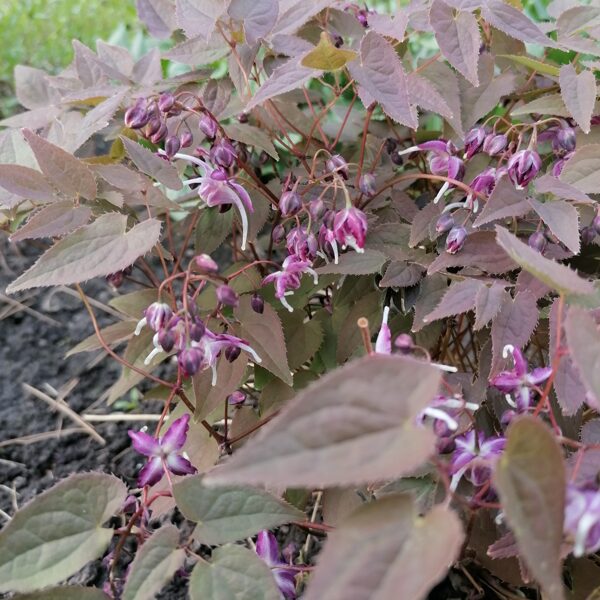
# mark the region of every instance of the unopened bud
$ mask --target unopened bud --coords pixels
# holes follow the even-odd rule
[[[192,132],[186,131],[181,134],[180,139],[182,148],[186,148],[191,146],[193,141],[193,137],[191,133]]]
[[[251,306],[255,313],[262,314],[264,311],[264,299],[258,293],[254,293],[251,298]]]
[[[175,99],[174,95],[170,92],[165,92],[160,95],[158,101],[158,107],[160,111],[164,113],[168,113],[172,109],[175,104]]]
[[[308,209],[310,215],[313,220],[316,221],[322,216],[325,209],[324,201],[318,197],[317,199],[311,200],[309,204]]]
[[[279,203],[279,208],[283,216],[287,217],[295,215],[301,209],[302,205],[302,201],[298,193],[294,191],[285,191],[281,196]]]
[[[234,406],[238,406],[244,403],[246,399],[246,394],[238,390],[237,390],[230,394],[227,399],[228,404]]]
[[[204,322],[200,319],[196,319],[193,323],[190,328],[190,337],[193,341],[198,342],[201,340],[205,333],[206,329]]]
[[[370,173],[364,173],[359,180],[359,188],[361,192],[369,198],[375,195],[376,191],[376,183],[375,176]]]
[[[201,272],[208,273],[217,273],[219,270],[218,264],[207,254],[200,254],[194,258],[196,265]]]
[[[126,126],[132,129],[139,129],[145,126],[148,122],[151,116],[146,107],[146,101],[144,98],[140,98],[133,107],[130,107],[125,113],[124,118],[124,122]]]
[[[161,142],[166,136],[168,132],[167,127],[165,123],[161,123],[159,128],[154,134],[150,136],[150,140],[153,144],[157,144]]]
[[[413,349],[414,345],[412,337],[408,333],[403,333],[398,335],[394,341],[394,345],[401,353],[405,354],[409,353]]]
[[[166,328],[162,329],[158,332],[158,342],[164,351],[168,353],[173,349],[176,341],[176,336],[172,329]]]
[[[444,213],[437,219],[435,227],[435,231],[439,234],[444,233],[448,231],[454,227],[455,223],[454,216],[450,213]]]
[[[547,240],[544,234],[540,231],[536,231],[529,236],[528,241],[528,245],[532,248],[541,253],[545,250],[547,244]]]
[[[175,135],[172,135],[167,138],[165,142],[165,153],[170,159],[180,150],[181,144],[179,137]]]
[[[239,302],[239,298],[236,292],[228,285],[224,284],[217,287],[216,292],[217,299],[219,303],[225,305],[234,307],[238,306]]]
[[[199,369],[203,359],[203,353],[198,347],[190,347],[181,351],[178,356],[178,364],[184,375],[188,377],[194,375]]]
[[[326,168],[328,172],[336,172],[344,179],[348,179],[348,165],[345,159],[339,154],[335,154],[330,157],[326,162]]]
[[[482,151],[490,156],[495,156],[499,154],[507,147],[508,143],[508,139],[506,135],[502,134],[488,134],[483,143]]]
[[[591,225],[596,232],[596,233],[600,234],[600,215],[597,215],[593,220]]]
[[[198,126],[204,135],[211,140],[215,138],[218,130],[218,125],[214,118],[210,114],[204,113],[200,118]]]
[[[589,244],[593,243],[596,237],[596,231],[592,226],[587,226],[581,229],[581,237],[584,244]]]
[[[274,243],[278,243],[282,241],[285,237],[285,230],[283,226],[284,225],[278,224],[273,228],[272,233],[272,238],[274,242]]]
[[[239,356],[241,354],[241,350],[239,347],[235,346],[229,346],[225,351],[225,358],[231,363],[235,361]]]
[[[464,246],[467,235],[466,229],[461,226],[455,226],[450,230],[446,239],[446,251],[450,254],[455,254],[459,252]]]

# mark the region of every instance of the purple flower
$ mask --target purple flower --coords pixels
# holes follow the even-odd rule
[[[199,183],[198,192],[199,197],[204,200],[209,207],[230,205],[234,204],[239,212],[242,223],[242,241],[241,248],[245,251],[248,231],[248,222],[247,211],[251,213],[254,211],[250,197],[244,188],[236,182],[222,168],[212,169],[202,160],[182,154],[176,154],[176,158],[185,158],[200,167],[204,172],[203,176],[184,181],[185,184]]]
[[[302,202],[301,198],[297,192],[292,190],[292,191],[283,192],[279,201],[279,208],[283,216],[287,217],[295,215],[302,207]]]
[[[216,288],[216,294],[218,302],[221,304],[233,307],[237,307],[239,304],[239,298],[235,290],[228,285],[222,284]]]
[[[290,230],[286,238],[286,246],[289,254],[298,256],[304,260],[312,260],[315,258],[318,248],[318,243],[314,233],[307,233],[306,229],[300,225]]]
[[[509,159],[507,167],[508,169],[508,175],[513,184],[519,189],[525,188],[537,175],[541,167],[541,159],[538,153],[532,150],[522,150],[517,152]]]
[[[258,293],[254,293],[251,298],[251,306],[254,312],[259,314],[263,314],[264,310],[264,299]]]
[[[181,147],[181,142],[178,136],[172,135],[167,138],[165,142],[165,154],[170,158],[174,157],[174,155],[178,152]]]
[[[459,252],[464,246],[467,235],[466,229],[461,226],[454,226],[449,232],[447,237],[445,246],[446,250],[449,254],[455,254]]]
[[[237,349],[242,350],[250,354],[256,363],[260,363],[261,359],[245,340],[224,333],[216,334],[207,329],[199,342],[192,341],[191,346],[200,350],[202,354],[202,360],[199,370],[203,370],[208,368],[212,368],[212,386],[216,385],[217,381],[217,360],[221,352],[225,352],[229,349]]]
[[[375,176],[371,173],[364,173],[359,180],[359,188],[361,192],[368,197],[373,197],[375,194],[377,189]]]
[[[488,167],[472,179],[469,185],[474,192],[489,195],[493,190],[495,186],[497,176],[496,169],[492,167]],[[466,202],[467,206],[473,206],[474,212],[477,212],[478,206],[478,197],[473,198],[473,194],[469,193]]]
[[[547,241],[545,235],[540,231],[536,231],[531,234],[528,239],[528,245],[539,252],[542,253],[546,247]]]
[[[455,439],[456,448],[450,461],[451,489],[455,491],[463,475],[476,486],[481,486],[489,479],[491,472],[491,465],[503,452],[506,442],[505,437],[493,436],[486,438],[482,432],[476,435],[473,429]]]
[[[283,262],[281,270],[265,277],[262,282],[262,286],[274,281],[275,289],[275,295],[289,312],[293,312],[293,309],[286,299],[286,296],[292,295],[294,290],[297,290],[301,284],[301,277],[303,273],[309,273],[313,278],[315,285],[318,283],[318,275],[312,268],[312,263],[295,255],[289,255]]]
[[[464,410],[476,411],[480,406],[471,402],[467,402],[460,397],[447,397],[439,394],[418,416],[418,421],[424,422],[426,418],[433,419],[435,433],[439,437],[448,437],[457,430],[459,425],[458,419]]]
[[[584,488],[579,488],[573,485],[568,485],[566,492],[566,500],[564,526],[565,534],[572,539],[574,546],[573,554],[577,557],[597,552],[600,548],[600,492],[594,489]]]
[[[213,145],[210,151],[210,158],[212,162],[224,168],[228,168],[233,165],[237,158],[237,154],[231,142],[227,139],[222,139]]]
[[[375,349],[375,353],[389,355],[392,353],[391,332],[388,324],[389,312],[389,306],[385,306],[383,312],[383,317],[381,326],[376,340]]]
[[[196,374],[200,368],[203,360],[203,353],[199,348],[195,347],[184,348],[179,354],[177,358],[178,364],[182,371],[185,377],[190,377]]]
[[[337,243],[334,233],[332,229],[323,224],[320,228],[318,237],[319,245],[322,251],[317,253],[328,261],[330,257],[334,257],[334,263],[338,265],[339,255]]]
[[[490,384],[502,392],[506,394],[506,398],[511,407],[516,408],[520,413],[528,410],[530,402],[530,387],[539,385],[550,377],[552,371],[552,367],[544,367],[536,368],[529,372],[527,362],[521,351],[511,345],[506,345],[503,350],[503,357],[506,358],[510,352],[512,356],[514,365],[512,370],[500,372],[490,380]],[[514,394],[517,398],[514,402],[509,394]]]
[[[129,430],[128,434],[132,440],[132,444],[137,452],[149,458],[146,464],[139,473],[138,480],[138,487],[157,484],[162,478],[166,469],[176,475],[183,475],[196,473],[196,468],[182,455],[178,453],[185,443],[189,426],[190,415],[186,414],[175,420],[161,438],[157,439],[142,431]]]
[[[257,554],[267,565],[271,570],[282,596],[288,600],[292,600],[296,598],[295,581],[295,575],[293,570],[288,568],[280,568],[287,566],[281,560],[277,541],[274,535],[267,531],[261,531],[258,535],[255,549]]]
[[[218,264],[207,254],[200,254],[195,257],[194,260],[199,270],[208,273],[217,273],[219,270]]]
[[[448,231],[453,228],[455,224],[454,218],[451,213],[445,212],[437,219],[435,227],[435,231],[440,234]]]
[[[495,156],[499,154],[507,147],[508,143],[508,139],[506,135],[502,134],[495,134],[491,133],[486,136],[482,148],[483,152],[484,152],[490,156]]]
[[[328,172],[336,172],[340,174],[343,179],[348,180],[348,165],[345,159],[339,154],[335,154],[330,157],[326,162],[326,168]]]
[[[483,127],[475,127],[468,132],[465,138],[465,152],[463,158],[467,160],[471,158],[481,150],[487,133]]]
[[[553,149],[557,152],[571,152],[575,150],[576,144],[576,135],[574,129],[567,125],[566,125],[559,128],[553,141]]]
[[[218,129],[218,125],[214,118],[210,114],[204,113],[200,118],[198,124],[199,128],[206,137],[210,139],[214,139],[217,133]]]
[[[154,331],[158,331],[170,320],[173,315],[172,311],[169,305],[165,303],[155,302],[146,308],[144,312],[144,316],[137,324],[134,334],[139,335],[143,327],[147,325]]]
[[[348,245],[360,253],[364,252],[364,248],[367,229],[367,219],[365,213],[356,207],[350,205],[335,214],[333,226],[333,232],[336,240],[341,245],[344,250]]]
[[[570,152],[565,155],[553,164],[551,172],[554,177],[559,177],[567,161],[572,157],[574,153]]]
[[[134,105],[126,110],[124,117],[124,121],[126,126],[132,129],[139,129],[147,125],[148,121],[150,120],[151,114],[147,109],[147,102],[145,98],[139,98]]]

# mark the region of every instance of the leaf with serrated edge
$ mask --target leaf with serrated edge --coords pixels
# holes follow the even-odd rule
[[[64,235],[87,223],[92,215],[91,209],[86,206],[82,206],[74,207],[72,201],[65,201],[51,204],[32,214],[27,223],[11,236],[10,240],[14,242],[26,239],[36,239],[48,237],[55,237]]]
[[[567,108],[584,133],[589,133],[590,129],[590,124],[596,98],[596,81],[593,73],[589,70],[585,70],[578,74],[575,68],[572,64],[565,64],[560,69],[559,81],[562,97]]]
[[[293,381],[287,359],[286,345],[281,322],[273,306],[265,303],[263,314],[256,313],[251,306],[251,298],[248,294],[240,298],[239,306],[233,311],[240,324],[236,329],[239,333],[240,337],[244,338],[255,351],[261,359],[260,365],[291,386]]]
[[[247,44],[254,44],[261,38],[265,37],[271,30],[275,24],[279,15],[279,4],[278,0],[232,0],[228,9],[228,14],[233,18],[242,21],[244,29]]]
[[[587,295],[594,293],[595,288],[591,282],[582,278],[578,274],[567,267],[551,259],[546,258],[523,242],[504,228],[496,226],[497,242],[514,261],[548,286],[562,293]]]
[[[539,419],[527,416],[512,422],[507,434],[507,445],[503,455],[496,464],[494,475],[494,487],[499,493],[504,513],[515,536],[522,555],[533,576],[537,579],[549,600],[563,600],[565,596],[562,582],[560,553],[562,541],[566,478],[562,451],[555,437]]]
[[[360,61],[351,62],[348,67],[351,75],[357,82],[375,101],[379,103],[386,114],[396,121],[415,129],[417,125],[416,111],[410,105],[406,81],[406,76],[400,60],[393,47],[386,39],[371,30],[362,40],[360,47]]]
[[[503,54],[498,56],[498,58],[506,58],[530,69],[535,72],[553,76],[558,78],[560,70],[559,67],[534,59],[528,56]]]
[[[88,200],[94,200],[96,196],[96,182],[93,174],[87,165],[68,152],[51,143],[27,129],[23,129],[23,134],[30,146],[42,171],[49,181],[63,194],[74,197],[82,196]]]
[[[324,335],[321,323],[315,319],[304,321],[305,313],[296,310],[294,313],[288,313],[284,319],[284,332],[288,349],[288,358],[290,367],[293,371],[299,368],[307,361],[310,360],[319,349],[323,343]]]
[[[541,194],[544,193],[550,193],[557,197],[577,201],[583,203],[593,203],[592,199],[574,186],[549,174],[547,174],[534,180],[533,184],[536,191]]]
[[[439,504],[424,516],[419,516],[415,510],[413,497],[408,494],[395,494],[370,502],[351,513],[328,538],[319,559],[318,567],[309,582],[305,600],[346,600],[350,598],[376,600],[402,599],[419,600],[425,598],[430,589],[440,580],[458,557],[464,536],[459,518],[451,509]],[[360,564],[370,564],[370,569],[356,568]]]
[[[152,534],[137,551],[135,557],[128,570],[128,574],[121,600],[152,600],[182,565],[185,559],[185,552],[183,548],[179,549],[179,531],[174,525],[165,525]]]
[[[173,492],[178,508],[186,518],[197,523],[194,533],[194,538],[204,544],[215,545],[243,539],[264,529],[270,529],[283,524],[304,519],[304,514],[294,507],[265,491],[254,488],[237,486],[217,487],[203,486],[202,475],[185,477],[173,486]]]
[[[453,118],[453,113],[448,104],[444,98],[429,80],[413,72],[407,75],[407,86],[410,102],[419,106],[426,110],[434,112],[444,117],[449,118]]]
[[[253,552],[241,546],[231,545],[225,545],[213,551],[210,563],[200,560],[193,569],[189,583],[189,594],[191,600],[280,600],[281,596],[270,570],[265,563]]]
[[[587,389],[595,397],[596,401],[600,401],[600,334],[595,319],[588,313],[580,309],[573,307],[569,309],[565,323],[565,330],[571,357]]]
[[[534,210],[553,234],[575,255],[579,253],[580,249],[579,222],[579,215],[577,209],[571,204],[563,200],[542,203],[530,197],[529,203]]]
[[[99,276],[104,276],[121,270],[134,263],[136,259],[151,250],[158,241],[160,236],[161,222],[155,219],[149,219],[138,224],[126,233],[127,216],[116,213],[108,213],[100,217],[93,223],[78,230],[59,241],[40,257],[32,267],[7,287],[7,292],[11,293],[28,288],[77,283]]]
[[[467,312],[471,310],[475,307],[476,296],[479,290],[486,285],[480,281],[472,279],[467,279],[452,283],[435,309],[423,318],[423,322],[431,322]]]
[[[525,190],[517,190],[507,177],[502,177],[496,184],[492,192],[486,202],[481,212],[472,225],[476,228],[493,221],[513,217],[517,217],[527,214],[531,209],[530,205],[527,203]]]
[[[565,164],[560,175],[560,180],[572,185],[579,190],[585,193],[597,193],[600,188],[600,144],[588,144],[576,150],[574,154]]]
[[[111,475],[99,473],[88,473],[71,476],[35,498],[18,511],[0,533],[0,592],[15,591],[29,591],[58,583],[76,572],[88,562],[102,555],[113,537],[113,530],[101,527],[120,507],[126,496],[127,488],[122,481]]]
[[[367,356],[336,370],[304,389],[285,405],[281,413],[244,446],[244,450],[207,476],[206,484],[241,483],[280,486],[326,486],[370,482],[403,475],[415,468],[425,460],[434,447],[434,437],[430,431],[416,424],[415,418],[431,401],[437,392],[441,373],[430,365],[407,357],[391,356]]]
[[[104,341],[110,346],[129,339],[133,334],[137,325],[137,321],[133,320],[127,320],[125,321],[119,321],[108,326],[100,330]],[[65,358],[81,352],[87,352],[99,349],[103,347],[97,335],[94,333],[79,343],[65,354]]]
[[[461,11],[455,16],[453,9],[441,0],[433,0],[430,11],[430,23],[434,31],[436,40],[444,57],[469,81],[475,86],[479,86],[478,69],[479,51],[481,43],[481,38],[477,21],[471,12]]]
[[[40,202],[51,202],[57,198],[52,187],[42,173],[31,168],[15,164],[2,164],[0,167],[0,187],[12,193],[24,198]]]
[[[183,186],[181,179],[175,167],[168,161],[154,154],[149,150],[136,142],[124,136],[119,136],[122,142],[128,155],[135,165],[144,173],[155,179],[167,187],[174,190],[180,190]]]
[[[226,5],[224,0],[176,0],[176,13],[178,26],[183,29],[188,37],[201,36],[206,39],[211,35],[215,27],[216,22],[224,11]]]
[[[264,151],[276,160],[279,160],[279,156],[272,142],[265,131],[257,127],[248,124],[236,123],[232,123],[223,126],[228,137],[235,140]]]
[[[490,287],[486,285],[480,288],[475,299],[475,307],[476,317],[474,329],[478,330],[486,326],[488,322],[497,315],[507,298],[507,295],[502,284],[494,282]]]

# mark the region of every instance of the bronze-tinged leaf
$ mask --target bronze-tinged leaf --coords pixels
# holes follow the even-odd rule
[[[591,282],[581,277],[575,272],[566,266],[544,256],[521,241],[507,230],[497,225],[496,230],[496,238],[498,243],[512,259],[524,269],[550,287],[561,293],[570,294],[586,295],[594,293],[595,289]]]
[[[262,314],[256,313],[251,306],[251,298],[248,294],[240,298],[239,306],[233,312],[240,323],[236,328],[237,334],[248,342],[261,359],[260,365],[289,385],[293,383],[292,375],[288,364],[286,346],[281,322],[275,310],[271,305],[266,303]]]
[[[600,144],[588,144],[577,149],[571,158],[566,162],[560,175],[560,180],[569,184],[584,193],[596,193],[600,187]]]
[[[597,93],[596,88],[596,81],[593,72],[589,70],[584,70],[578,74],[575,68],[572,64],[567,64],[560,67],[559,81],[561,89],[561,94],[565,104],[571,115],[585,134],[590,133],[590,123],[594,108]]]
[[[576,208],[568,202],[562,200],[554,201],[540,202],[536,199],[530,198],[529,203],[534,210],[554,235],[574,254],[579,254],[580,250],[579,219],[579,214]]]
[[[563,535],[563,526],[566,478],[562,451],[551,431],[537,418],[526,416],[518,419],[509,427],[507,444],[505,452],[496,465],[493,480],[494,486],[499,493],[504,513],[517,541],[521,554],[532,574],[542,587],[548,600],[565,600],[561,571],[561,546]]]
[[[137,325],[137,321],[133,320],[124,320],[109,325],[101,330],[102,337],[105,342],[112,346],[128,339],[133,335]],[[100,349],[102,345],[99,340],[97,335],[94,333],[69,350],[64,356],[67,357],[83,352],[87,352]]]
[[[140,144],[124,136],[119,136],[129,157],[138,168],[144,173],[155,179],[167,187],[174,190],[179,190],[183,188],[183,184],[176,168],[168,161],[156,155]]]
[[[87,165],[68,152],[44,139],[28,129],[23,129],[23,134],[28,142],[43,173],[50,182],[64,195],[75,198],[81,196],[88,200],[95,200],[97,190],[95,177]]]
[[[207,476],[206,483],[222,484],[239,483],[284,487],[351,485],[404,475],[424,462],[434,447],[434,437],[428,429],[416,424],[416,417],[431,401],[437,392],[441,373],[430,365],[407,357],[378,355],[365,357],[332,372],[307,387],[286,403],[281,413],[265,427],[226,463],[214,470]]]
[[[571,357],[586,388],[593,396],[596,402],[600,402],[600,332],[593,316],[587,312],[572,306],[568,312],[565,322],[565,330]]]
[[[446,573],[458,556],[464,536],[459,518],[451,509],[441,505],[435,507],[423,517],[417,515],[412,495],[396,494],[386,496],[361,507],[346,517],[336,530],[330,534],[320,555],[318,565],[311,579],[305,596],[305,600],[348,600],[385,600],[394,599],[419,600],[426,597],[428,592]],[[360,565],[370,565],[361,569]]]
[[[472,279],[464,279],[464,280],[452,283],[435,309],[423,318],[423,322],[430,322],[461,314],[470,311],[475,307],[476,297],[481,288],[486,287],[484,283],[478,280]]]
[[[340,49],[333,45],[327,33],[321,32],[320,40],[317,46],[302,58],[301,65],[305,67],[326,71],[334,71],[342,68],[349,62],[357,58],[357,53],[351,50]]]
[[[0,164],[0,187],[23,198],[40,202],[51,202],[56,200],[56,195],[51,185],[42,173],[31,168],[15,164]]]
[[[109,600],[109,597],[101,590],[97,588],[84,587],[80,586],[58,586],[60,587],[46,588],[46,589],[28,594],[20,594],[13,596],[14,600]]]
[[[87,223],[92,215],[92,210],[86,206],[82,206],[74,207],[72,201],[64,201],[51,204],[32,214],[27,223],[10,237],[11,242],[29,239],[50,238],[64,235]]]
[[[316,269],[318,274],[332,274],[361,275],[379,272],[384,264],[387,260],[386,256],[377,250],[366,249],[363,253],[349,252],[340,256],[337,264],[333,262],[328,263]]]
[[[134,263],[137,258],[150,251],[160,238],[161,222],[155,219],[148,219],[134,226],[130,231],[126,232],[127,216],[116,213],[107,213],[88,226],[83,227],[59,241],[40,257],[33,266],[7,287],[8,293],[30,288],[82,282],[94,277],[107,275],[121,270]]]
[[[475,303],[476,320],[473,329],[478,330],[486,326],[490,320],[496,316],[507,299],[509,299],[506,291],[501,283],[495,282],[490,286],[484,285],[477,293]]]
[[[531,208],[527,201],[527,193],[523,190],[517,190],[507,177],[502,177],[497,183],[479,215],[473,224],[473,227],[477,228],[485,224],[498,220],[514,217],[522,216],[530,212]]]

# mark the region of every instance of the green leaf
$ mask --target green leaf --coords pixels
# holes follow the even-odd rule
[[[527,56],[519,55],[502,54],[497,56],[499,58],[506,58],[531,70],[543,74],[558,77],[560,71],[559,67],[534,59]]]
[[[433,432],[416,424],[416,417],[433,399],[438,390],[440,371],[431,365],[406,357],[377,355],[364,357],[326,375],[301,391],[285,404],[280,414],[264,427],[232,458],[208,474],[204,482],[211,485],[242,484],[287,487],[348,485],[381,480],[405,475],[424,462],[434,447]]]
[[[236,330],[240,337],[244,338],[257,353],[261,359],[260,366],[268,370],[290,386],[293,382],[292,375],[288,364],[286,346],[281,322],[273,306],[265,303],[263,314],[256,313],[251,306],[251,297],[247,295],[240,298],[239,306],[234,310],[235,317],[240,323]]]
[[[361,275],[379,272],[384,264],[387,260],[387,256],[376,250],[367,250],[362,253],[351,252],[341,255],[337,264],[332,262],[320,267],[316,270],[318,274],[334,274]]]
[[[47,589],[29,594],[19,594],[14,596],[13,600],[109,600],[108,596],[100,589],[87,587],[73,586],[66,586]]]
[[[182,565],[185,559],[185,551],[178,548],[179,542],[179,531],[174,525],[166,525],[159,529],[139,548],[131,565],[122,596],[122,600],[153,600],[161,589],[168,583],[175,573]]]
[[[321,34],[319,44],[302,58],[301,65],[305,67],[327,71],[334,71],[342,68],[349,62],[356,59],[357,53],[353,51],[336,48],[332,43],[327,33],[323,31]]]
[[[110,345],[114,345],[125,340],[129,339],[132,335],[137,325],[136,321],[130,320],[119,321],[106,327],[101,330],[102,336],[105,342]],[[68,351],[64,357],[68,357],[78,353],[96,350],[102,348],[102,346],[97,335],[94,333],[79,343]]]
[[[280,594],[269,568],[255,553],[241,546],[227,545],[217,549],[212,553],[212,562],[199,561],[196,565],[190,578],[189,587],[190,600],[280,600]]]
[[[292,370],[300,368],[304,363],[312,358],[322,345],[324,336],[322,327],[319,321],[312,319],[305,321],[305,313],[300,311],[296,311],[293,313],[288,313],[283,316],[284,331],[287,344],[289,365]]]
[[[203,484],[203,477],[199,475],[184,478],[173,486],[174,495],[178,508],[187,519],[198,523],[194,532],[194,537],[203,544],[214,545],[231,542],[251,536],[264,529],[270,529],[279,525],[293,521],[304,520],[304,514],[285,502],[263,490],[240,486],[218,487],[208,487]]]
[[[318,565],[311,579],[304,600],[344,600],[348,598],[376,600],[400,599],[417,600],[427,597],[428,591],[441,579],[458,556],[464,537],[460,521],[454,512],[446,506],[438,505],[423,517],[418,516],[412,496],[405,494],[396,494],[365,504],[345,518],[328,538],[320,555]],[[371,568],[359,568],[359,565],[370,565]]]
[[[195,231],[195,249],[197,253],[205,253],[209,254],[219,247],[232,230],[233,220],[233,211],[229,211],[225,213],[220,213],[218,207],[207,207],[202,209]]]
[[[566,477],[562,451],[551,431],[538,419],[527,416],[514,421],[508,429],[506,450],[496,465],[494,476],[494,487],[498,491],[507,520],[515,536],[520,552],[532,574],[539,582],[548,600],[564,600],[564,592],[561,574],[561,560],[560,556],[563,531]]]
[[[496,238],[497,242],[513,260],[525,270],[550,287],[561,293],[582,295],[593,294],[595,289],[591,282],[582,278],[578,274],[567,267],[551,259],[546,258],[523,242],[504,228],[496,226]]]
[[[88,562],[101,556],[108,546],[113,535],[113,529],[102,528],[102,524],[119,509],[126,496],[127,488],[122,481],[111,475],[98,473],[72,475],[40,495],[15,514],[13,518],[0,533],[0,592],[15,591],[29,591],[56,584],[75,573]]]
[[[90,225],[81,228],[58,242],[42,255],[33,266],[7,287],[7,292],[11,293],[29,288],[78,283],[95,277],[107,275],[121,270],[133,264],[135,260],[152,249],[160,238],[161,222],[153,218],[145,220],[126,232],[127,216],[116,213],[108,213],[100,217]]]
[[[235,140],[264,151],[274,159],[279,161],[279,156],[271,140],[263,129],[248,124],[236,123],[231,123],[223,126],[228,137]]]

